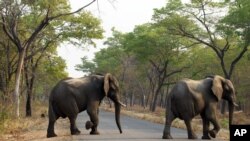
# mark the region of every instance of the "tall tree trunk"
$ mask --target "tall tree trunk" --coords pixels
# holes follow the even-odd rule
[[[167,101],[169,90],[169,86],[171,85],[167,85],[166,95],[165,96],[165,101],[164,106],[166,109],[167,105]]]
[[[126,105],[128,105],[128,95],[126,90],[125,89],[124,94],[125,98],[124,99]]]
[[[148,107],[150,96],[151,98],[151,93],[149,91],[148,94],[146,101],[145,106]]]
[[[27,89],[26,87],[27,91],[25,92],[27,92],[26,107],[26,117],[28,117],[32,116],[32,108],[31,103],[33,95],[33,89],[35,77],[34,73],[35,73],[32,69],[32,74],[31,78],[27,77],[29,76],[29,72],[28,74],[27,69],[25,73],[26,81],[26,85]]]
[[[156,90],[153,102],[151,111],[154,112],[155,112],[157,105],[158,96],[160,92],[161,88],[161,87],[158,86],[157,90]]]
[[[31,94],[30,90],[28,90],[29,92],[27,94],[26,109],[26,117],[31,117],[32,115],[31,102]]]
[[[152,96],[150,100],[150,111],[153,111],[153,106],[155,97],[155,93],[153,92],[152,91]]]
[[[20,116],[19,109],[20,102],[19,95],[20,94],[19,91],[20,86],[21,74],[23,66],[25,54],[25,50],[24,49],[19,52],[18,63],[16,75],[15,80],[14,98],[15,100],[15,109],[16,117],[19,117]]]
[[[130,92],[130,107],[133,107],[134,103],[134,92],[132,92],[134,91]]]
[[[161,92],[161,93],[160,97],[161,95],[160,100],[160,105],[159,106],[163,108],[164,106],[164,99],[163,101],[164,97],[163,99],[164,95],[164,88]]]

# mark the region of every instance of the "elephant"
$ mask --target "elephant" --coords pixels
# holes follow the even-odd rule
[[[202,119],[203,125],[203,134],[202,139],[208,139],[215,138],[220,129],[220,125],[219,125],[216,113],[217,107],[218,102],[222,99],[228,101],[229,105],[229,124],[232,124],[234,107],[237,106],[236,101],[235,90],[233,85],[231,81],[222,77],[223,76],[215,75],[211,77],[207,77],[201,80],[197,80],[185,79],[179,81],[175,84],[171,90],[167,99],[166,115],[166,119],[163,134],[163,139],[172,139],[170,132],[170,127],[173,120],[177,118],[184,120],[187,130],[188,135],[188,139],[198,139],[192,128],[191,123],[192,120],[195,116],[200,115]],[[214,128],[210,130],[209,128],[210,122],[212,123]]]
[[[115,107],[115,119],[118,128],[121,134],[122,132],[120,121],[120,116],[121,106],[126,106],[120,101],[119,90],[119,85],[117,80],[112,74],[108,73],[104,75],[91,75],[79,78],[67,78],[62,80],[58,82],[54,88],[53,88],[49,97],[49,106],[48,111],[49,121],[47,131],[47,137],[53,137],[57,136],[54,131],[54,125],[56,121],[59,117],[68,118],[70,122],[70,130],[72,135],[76,135],[80,134],[80,132],[76,125],[75,121],[77,117],[78,113],[86,110],[91,120],[86,122],[86,129],[92,128],[90,134],[99,134],[97,128],[99,120],[98,116],[99,112],[99,106],[104,97],[106,96],[111,99],[114,103]]]

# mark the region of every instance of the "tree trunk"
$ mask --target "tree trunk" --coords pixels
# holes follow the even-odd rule
[[[221,112],[220,110],[221,114],[225,115],[226,111],[226,109],[229,109],[227,108],[226,108],[228,104],[228,102],[227,101],[222,99],[221,102]],[[230,76],[228,72],[227,72],[225,67],[223,57],[221,60],[222,63],[221,64],[223,72],[224,72],[225,78],[230,80],[231,76],[231,74]]]
[[[16,117],[19,117],[20,116],[19,109],[20,101],[19,97],[20,93],[19,93],[20,91],[19,90],[20,86],[21,74],[23,66],[25,54],[25,50],[24,49],[19,52],[18,63],[16,75],[15,80],[14,98],[15,100],[15,109]]]
[[[154,100],[155,98],[155,94],[156,93],[152,92],[152,96],[150,100],[150,111],[153,111]]]
[[[155,93],[153,102],[151,111],[154,112],[155,112],[157,105],[158,96],[160,92],[161,87],[158,87]]]
[[[151,94],[152,93],[148,92],[147,100],[146,101],[146,105],[144,106],[148,107],[150,96],[151,98]]]
[[[31,103],[33,95],[33,91],[35,78],[36,68],[38,67],[38,63],[41,58],[41,55],[36,61],[36,62],[34,65],[33,58],[30,59],[28,63],[28,60],[24,66],[25,73],[26,87],[27,91],[26,89],[27,94],[26,105],[26,117],[28,117],[32,116],[32,112]],[[31,69],[31,72],[28,70]]]
[[[169,90],[169,86],[171,85],[167,85],[167,91],[166,89],[167,92],[166,93],[164,106],[166,109],[167,105],[167,102]]]
[[[31,117],[32,116],[31,103],[31,92],[28,92],[27,95],[26,108],[26,117]],[[28,91],[30,91],[29,89]]]
[[[140,82],[138,82],[139,88],[140,86],[141,92],[140,91],[141,95],[141,106],[145,109],[146,108],[145,103],[145,91],[142,86]]]
[[[133,90],[130,94],[130,107],[133,107],[134,103],[134,94]]]
[[[163,101],[164,97],[163,99],[164,95],[164,88],[161,92],[161,93],[160,97],[161,95],[160,100],[160,105],[159,106],[163,108],[164,106],[164,99]]]
[[[128,96],[127,91],[124,91],[125,100],[124,98],[125,101],[125,104],[128,105]]]
[[[145,95],[143,93],[141,96],[141,106],[145,109],[146,108],[145,105]]]

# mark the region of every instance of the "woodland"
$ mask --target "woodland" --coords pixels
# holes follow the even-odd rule
[[[164,7],[154,10],[151,22],[136,26],[132,32],[124,33],[118,31],[114,28],[112,29],[113,35],[107,39],[104,43],[107,47],[96,53],[94,60],[89,60],[85,57],[82,58],[82,64],[77,65],[76,69],[80,71],[94,73],[104,73],[109,72],[115,74],[119,79],[121,87],[123,102],[130,106],[137,105],[150,109],[150,111],[155,111],[157,107],[165,107],[168,94],[174,84],[179,80],[183,78],[202,79],[211,75],[220,75],[232,81],[236,90],[237,100],[239,104],[239,110],[249,113],[250,105],[248,101],[250,98],[249,92],[250,88],[250,77],[248,74],[250,67],[250,55],[249,51],[250,35],[250,22],[249,18],[250,14],[250,5],[248,0],[226,1],[215,2],[210,0],[193,0],[192,3],[184,4],[179,0],[169,0]],[[227,111],[227,103],[224,101],[218,106],[223,114]]]
[[[124,33],[112,28],[112,36],[106,38],[104,44],[105,48],[96,53],[94,59],[90,60],[86,56],[82,58],[82,63],[75,66],[76,70],[84,72],[86,75],[111,73],[115,75],[119,82],[122,101],[128,106],[140,106],[154,112],[157,107],[166,107],[166,99],[171,88],[177,81],[183,78],[202,79],[208,76],[217,74],[231,80],[235,86],[238,106],[238,110],[250,115],[250,77],[249,73],[250,67],[250,0],[193,0],[189,3],[184,3],[180,0],[168,0],[162,8],[154,9],[151,22],[138,25],[130,32]],[[37,101],[47,102],[50,91],[58,81],[68,76],[65,60],[56,53],[62,43],[69,43],[79,48],[87,48],[96,46],[95,40],[104,38],[101,20],[84,8],[98,1],[93,0],[72,13],[69,0],[0,0],[0,98],[0,123],[10,116],[20,117],[20,105],[25,106],[25,116],[32,116],[32,102]],[[218,106],[222,113],[226,112],[227,102],[222,102]]]

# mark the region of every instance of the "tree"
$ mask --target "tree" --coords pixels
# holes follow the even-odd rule
[[[0,38],[0,65],[0,91],[2,92],[1,97],[1,101],[2,99],[5,103],[6,102],[10,101],[11,92],[13,83],[12,84],[13,77],[15,73],[16,69],[16,60],[17,58],[16,51],[17,50],[13,49],[13,45],[5,36],[2,36],[1,40]]]
[[[0,23],[2,26],[4,32],[15,46],[18,51],[18,61],[17,70],[15,76],[15,87],[14,92],[16,107],[16,116],[19,117],[19,89],[20,83],[21,73],[23,66],[25,54],[37,37],[42,30],[49,25],[49,23],[64,16],[68,16],[79,12],[93,3],[95,0],[92,1],[88,4],[73,12],[69,12],[69,7],[65,1],[28,1],[10,0],[12,1],[6,0],[2,0],[0,4],[1,14],[1,19]],[[31,25],[28,31],[30,32],[25,35],[22,35],[22,30],[21,32],[19,28],[21,23],[21,18],[28,14],[34,15],[38,14],[40,17],[33,17],[33,21],[35,18],[41,21],[35,25]]]
[[[131,52],[133,52],[139,61],[138,65],[143,64],[147,64],[148,69],[146,71],[147,76],[151,89],[151,97],[149,94],[148,99],[152,98],[151,106],[150,107],[151,111],[155,111],[159,95],[161,91],[163,86],[165,85],[167,80],[174,74],[182,72],[183,69],[186,68],[181,62],[185,55],[185,52],[180,51],[180,45],[178,39],[174,38],[173,36],[169,36],[164,27],[160,24],[146,24],[138,26],[134,29],[133,35],[134,33],[134,39],[129,41],[130,45],[127,45]],[[179,63],[179,65],[176,65],[177,60]]]
[[[169,23],[167,24],[172,26],[165,27],[171,32],[169,33],[188,39],[194,43],[192,44],[200,44],[213,50],[218,59],[220,63],[220,66],[225,77],[225,78],[230,79],[237,64],[249,48],[249,42],[250,38],[249,33],[249,16],[248,12],[243,12],[250,7],[249,6],[248,2],[244,0],[240,1],[235,1],[231,3],[227,1],[223,2],[215,2],[208,0],[193,0],[191,4],[182,5],[180,1],[171,1],[164,8],[156,10],[154,18],[156,18],[158,22]],[[230,4],[229,10],[228,14],[225,9],[228,9],[227,4]],[[233,57],[231,52],[236,52]],[[224,109],[226,108],[222,108],[222,113],[224,113]]]

